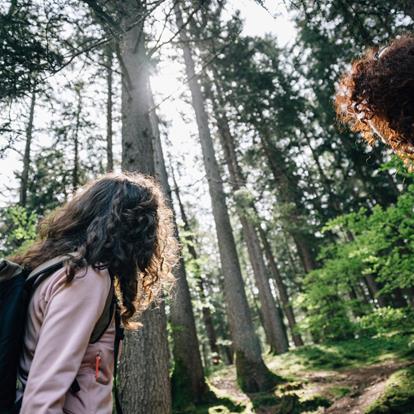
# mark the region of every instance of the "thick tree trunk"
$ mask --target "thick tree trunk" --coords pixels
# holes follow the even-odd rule
[[[167,329],[164,305],[162,303],[158,308],[152,307],[144,312],[140,321],[144,326],[136,331],[127,332],[123,344],[122,355],[119,372],[118,380],[121,402],[124,414],[171,414],[171,401],[170,384],[168,368],[169,353],[167,339]]]
[[[107,95],[106,110],[107,110],[106,125],[107,163],[107,172],[113,171],[113,124],[112,116],[113,106],[113,93],[112,89],[113,77],[113,50],[112,43],[109,43],[106,47],[105,51],[106,63],[105,61],[106,67]]]
[[[252,266],[258,292],[264,329],[272,352],[281,353],[286,352],[289,347],[283,324],[283,318],[281,318],[276,306],[275,300],[272,294],[268,276],[259,239],[252,219],[249,215],[255,212],[254,207],[250,208],[242,206],[237,209],[248,251],[249,259]],[[218,127],[220,140],[230,177],[233,192],[235,193],[245,186],[245,179],[238,163],[233,137],[231,133],[227,117],[223,110],[223,102],[219,100],[220,91],[218,91],[217,98],[212,95],[209,85],[206,85],[209,97],[212,101],[214,113]]]
[[[153,133],[150,115],[151,103],[147,65],[147,59],[144,42],[143,23],[143,18],[145,11],[141,3],[133,0],[115,3],[122,10],[124,18],[123,25],[129,27],[140,18],[140,23],[125,33],[122,39],[119,56],[122,73],[122,165],[123,170],[140,172],[153,175],[155,171],[153,144]],[[171,403],[171,393],[169,375],[169,356],[165,310],[163,305],[157,307],[153,306],[144,312],[140,320],[144,324],[142,328],[135,332],[128,332],[125,339],[118,379],[121,399],[125,414],[170,414],[172,410]]]
[[[194,262],[195,270],[195,275],[197,282],[198,291],[202,305],[202,313],[203,321],[208,339],[211,352],[219,357],[219,348],[217,344],[217,337],[210,308],[210,307],[206,305],[207,301],[207,296],[205,292],[205,288],[201,270],[199,263],[199,258],[195,246],[195,241],[191,232],[191,227],[185,211],[183,203],[182,203],[179,189],[173,173],[172,175],[174,182],[174,190],[177,200],[184,225],[184,229],[187,235],[185,237],[188,243],[187,245],[188,251]]]
[[[182,255],[178,264],[173,271],[176,278],[176,285],[173,299],[170,305],[170,321],[172,330],[174,367],[171,380],[172,384],[172,389],[173,401],[179,401],[181,405],[192,403],[198,404],[206,400],[209,395],[209,389],[205,381],[196,329],[195,321],[184,261]],[[156,171],[159,180],[167,197],[169,206],[172,209],[171,191],[167,175],[158,125],[158,121],[155,110],[151,110],[151,117],[155,139],[154,143]],[[174,221],[176,237],[179,239],[178,228]],[[152,108],[154,104],[152,100]]]
[[[305,345],[301,336],[297,331],[297,327],[296,320],[292,307],[290,303],[288,294],[287,289],[278,268],[269,242],[263,229],[259,228],[261,239],[263,244],[266,257],[276,284],[285,315],[288,321],[288,323],[295,346],[300,346]]]
[[[199,132],[203,155],[203,159],[208,181],[213,213],[217,235],[225,286],[224,293],[227,306],[228,317],[236,356],[236,366],[238,382],[243,390],[251,392],[267,389],[274,384],[274,379],[262,360],[259,340],[255,334],[245,292],[233,234],[227,209],[224,192],[209,128],[208,121],[200,86],[196,76],[188,38],[184,27],[179,3],[175,3],[174,7],[184,56],[187,77],[189,84]]]
[[[124,15],[124,27],[134,26],[123,35],[120,53],[120,63],[122,74],[122,169],[127,170],[138,171],[150,174],[154,174],[155,168],[153,156],[154,152],[154,134],[152,130],[150,116],[151,102],[148,78],[148,58],[145,50],[143,24],[135,24],[137,19],[143,20],[145,10],[142,1],[128,0],[124,2],[118,2]]]
[[[31,146],[33,133],[34,123],[34,116],[36,101],[36,92],[34,87],[31,96],[30,106],[29,113],[29,117],[26,129],[26,138],[24,155],[23,160],[23,168],[21,177],[20,188],[20,193],[19,204],[23,207],[25,207],[27,202],[27,195],[29,172],[30,168],[31,156]]]

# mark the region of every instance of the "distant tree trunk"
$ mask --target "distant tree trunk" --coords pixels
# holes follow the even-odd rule
[[[123,27],[133,27],[124,33],[118,54],[122,75],[122,169],[128,171],[138,171],[142,173],[154,175],[155,170],[153,142],[154,136],[150,116],[151,102],[147,64],[147,60],[144,41],[143,22],[145,14],[145,10],[141,2],[132,0],[114,3],[122,12],[123,18]],[[153,306],[144,312],[140,320],[144,326],[136,332],[128,332],[125,337],[118,379],[121,400],[125,414],[168,414],[172,412],[170,383],[169,376],[169,356],[165,310],[163,305],[156,308]]]
[[[31,156],[31,146],[33,134],[34,122],[34,116],[36,101],[36,92],[34,87],[31,94],[29,115],[28,121],[26,129],[26,138],[24,155],[23,160],[23,169],[21,177],[20,188],[20,195],[19,204],[23,207],[25,207],[27,202],[27,193],[29,173],[30,168]]]
[[[401,289],[400,288],[396,288],[392,293],[393,299],[393,303],[394,307],[399,308],[403,308],[408,306],[408,304],[405,298]]]
[[[106,66],[107,95],[106,110],[107,110],[106,125],[107,163],[107,172],[112,172],[114,167],[113,162],[113,121],[112,117],[113,105],[113,93],[112,89],[113,77],[113,50],[112,43],[108,43],[105,48]]]
[[[174,366],[171,380],[173,401],[178,401],[182,404],[192,403],[199,404],[207,400],[209,394],[209,390],[205,380],[202,364],[201,357],[189,287],[187,280],[187,276],[183,257],[181,256],[178,264],[173,271],[176,278],[176,285],[173,299],[170,305],[170,320],[172,329]],[[158,121],[155,110],[151,110],[151,117],[155,137],[154,141],[156,172],[168,201],[169,207],[173,209],[171,197],[171,191],[167,175],[158,125]],[[179,238],[178,227],[174,219],[175,232],[178,240]],[[152,106],[154,109],[154,102],[152,101]]]
[[[341,207],[338,198],[332,190],[332,181],[326,175],[322,166],[320,162],[319,157],[316,151],[313,147],[310,139],[307,133],[305,131],[304,136],[306,141],[311,152],[319,174],[321,182],[325,191],[328,196],[328,202],[329,210],[335,214],[333,215],[337,215],[341,212]]]
[[[174,190],[180,210],[180,214],[184,224],[184,230],[186,231],[187,249],[195,264],[195,274],[201,302],[202,302],[202,313],[203,321],[208,339],[211,353],[219,355],[219,349],[217,343],[217,337],[212,318],[210,307],[206,306],[207,300],[201,269],[198,262],[199,258],[195,246],[195,241],[191,233],[191,227],[184,208],[177,183],[173,171],[172,176],[174,183]]]
[[[298,199],[299,190],[295,178],[288,175],[283,156],[273,143],[267,131],[261,131],[260,136],[264,152],[266,157],[276,185],[280,201],[289,205],[289,211],[286,218],[292,228],[287,229],[293,240],[297,248],[298,253],[306,273],[316,268],[315,254],[311,245],[310,235],[296,228],[302,215],[303,207]]]
[[[79,176],[79,135],[81,119],[80,119],[82,111],[82,91],[80,87],[76,87],[75,90],[77,97],[77,106],[75,118],[75,126],[73,138],[74,144],[74,157],[72,173],[72,188],[75,192],[78,188],[80,183]]]
[[[259,228],[261,239],[263,244],[266,257],[276,284],[285,315],[288,321],[289,328],[290,328],[293,341],[296,346],[300,346],[305,345],[301,336],[297,331],[297,327],[296,320],[292,307],[289,300],[288,292],[282,277],[278,268],[269,242],[263,229]]]
[[[227,209],[224,192],[212,141],[200,86],[195,73],[194,64],[189,45],[190,45],[183,22],[180,6],[176,1],[174,6],[178,28],[185,61],[186,73],[189,84],[199,132],[203,155],[204,164],[206,171],[217,235],[225,286],[224,293],[227,304],[228,317],[234,346],[236,354],[236,370],[239,384],[244,391],[252,392],[267,389],[274,385],[274,379],[270,372],[265,365],[262,358],[259,341],[255,334],[245,292],[233,234]]]
[[[373,299],[374,298],[377,302],[379,307],[383,307],[387,306],[387,302],[383,295],[379,293],[380,289],[377,283],[372,275],[367,275],[363,277],[367,285],[369,291]]]
[[[271,352],[282,353],[287,351],[289,346],[284,331],[283,320],[280,316],[272,293],[260,243],[251,215],[255,212],[254,207],[240,206],[237,210],[248,252],[250,262],[252,266],[258,291],[262,317],[267,339],[271,348]],[[245,179],[238,163],[235,147],[234,138],[231,133],[227,117],[223,110],[223,102],[220,97],[221,90],[218,90],[217,97],[213,96],[211,89],[206,83],[206,89],[213,106],[214,115],[216,119],[220,140],[230,177],[232,189],[234,194],[245,186]]]

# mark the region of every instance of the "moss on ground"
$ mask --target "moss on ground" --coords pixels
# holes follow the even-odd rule
[[[285,378],[289,379],[289,375],[294,375],[298,370],[303,369],[311,371],[316,370],[334,370],[371,365],[389,359],[412,359],[414,356],[414,331],[398,333],[380,336],[373,338],[364,338],[320,345],[305,346],[292,351],[275,358],[267,358],[271,369],[282,374]]]
[[[237,413],[252,414],[262,409],[277,414],[295,414],[320,412],[320,407],[328,407],[333,402],[349,394],[352,390],[345,386],[337,386],[333,384],[324,391],[323,395],[315,394],[300,398],[303,388],[308,386],[312,381],[311,375],[308,380],[302,375],[304,371],[315,372],[326,370],[339,370],[362,367],[390,360],[412,360],[414,356],[414,332],[401,332],[372,338],[363,338],[334,343],[302,347],[284,354],[276,356],[269,355],[265,357],[267,366],[274,372],[282,376],[286,381],[282,383],[277,375],[274,379],[280,384],[266,392],[244,394],[237,390],[236,381],[236,371],[234,366],[221,366],[209,374],[210,388],[218,397],[199,406],[191,404],[179,408],[175,405],[174,414],[230,414]],[[389,378],[390,383],[386,392],[380,400],[371,407],[367,414],[414,414],[414,402],[409,393],[410,387],[414,394],[414,368],[398,372]]]
[[[398,371],[391,376],[387,382],[385,390],[381,397],[366,410],[365,414],[414,414],[414,368],[412,365],[411,367]]]

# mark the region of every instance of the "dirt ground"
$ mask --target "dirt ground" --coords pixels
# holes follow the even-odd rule
[[[287,385],[283,394],[296,393],[302,400],[311,399],[317,396],[324,397],[334,402],[327,408],[319,408],[307,413],[328,414],[363,414],[370,404],[379,398],[384,390],[387,379],[396,371],[414,363],[390,360],[381,363],[359,368],[355,368],[338,371],[304,371],[297,374],[301,385],[291,390]],[[237,387],[234,380],[234,372],[229,371],[226,376],[214,379],[211,382],[215,389],[237,402],[247,406],[245,413],[272,414],[278,414],[278,408],[274,406],[259,407],[254,409],[248,396],[240,391]]]

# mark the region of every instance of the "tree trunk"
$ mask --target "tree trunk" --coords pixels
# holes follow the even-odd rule
[[[170,321],[172,330],[174,367],[171,379],[173,402],[177,402],[182,407],[189,403],[199,404],[208,399],[209,390],[205,380],[196,330],[196,326],[188,283],[184,260],[181,255],[178,265],[174,268],[174,275],[176,279],[176,285],[173,298],[170,305]],[[151,116],[155,138],[154,144],[156,171],[159,180],[167,197],[169,207],[173,209],[170,186],[168,180],[156,113],[152,109]],[[175,233],[178,240],[179,238],[178,227],[174,219]],[[151,105],[154,109],[154,101]]]
[[[129,27],[134,23],[133,28],[124,33],[118,55],[122,74],[122,169],[129,171],[137,171],[147,174],[155,174],[153,143],[153,133],[150,115],[151,103],[143,27],[143,18],[145,11],[141,3],[134,0],[130,0],[123,2],[115,2],[123,13],[123,27]],[[144,312],[140,320],[144,324],[142,328],[135,332],[128,332],[125,339],[119,373],[119,388],[124,414],[170,414],[172,410],[171,403],[171,393],[169,375],[169,356],[165,310],[163,305],[157,307],[153,306]],[[138,16],[140,23],[135,24]]]
[[[244,391],[251,392],[268,389],[274,385],[274,379],[270,372],[265,365],[262,358],[259,341],[255,334],[245,292],[233,234],[227,209],[224,192],[209,128],[208,121],[200,86],[196,76],[188,38],[183,23],[180,6],[176,1],[174,6],[178,28],[182,45],[186,69],[186,73],[190,88],[202,149],[204,164],[208,181],[213,213],[217,235],[225,286],[224,293],[227,306],[228,317],[236,356],[236,364],[237,376],[239,384]]]
[[[23,207],[25,207],[27,202],[27,193],[29,173],[30,168],[31,154],[31,146],[33,133],[34,123],[34,116],[36,101],[36,92],[34,87],[31,96],[28,123],[26,129],[26,139],[24,155],[23,160],[23,169],[21,177],[20,188],[20,195],[19,204]]]
[[[291,305],[289,299],[288,292],[282,277],[277,266],[270,244],[263,229],[259,228],[261,238],[264,248],[266,257],[276,284],[285,315],[288,321],[288,323],[295,346],[300,346],[304,345],[303,339],[299,333],[297,333],[297,328],[296,319]]]
[[[242,206],[237,209],[242,228],[243,235],[247,245],[249,259],[252,266],[255,279],[258,290],[264,329],[272,352],[283,353],[288,350],[288,342],[284,332],[283,320],[280,316],[272,293],[259,239],[255,227],[254,223],[250,215],[255,211],[254,206],[250,208]],[[220,98],[220,92],[218,89],[217,98],[214,97],[208,85],[206,85],[209,97],[213,105],[213,109],[219,132],[220,140],[230,177],[233,193],[235,193],[245,186],[245,179],[238,163],[234,142],[234,138],[231,133],[227,117],[223,110],[224,104]]]
[[[266,131],[262,131],[260,137],[265,154],[276,185],[280,201],[288,205],[289,211],[286,218],[289,223],[287,230],[291,236],[295,244],[305,272],[308,272],[316,268],[316,264],[315,255],[311,246],[310,235],[306,234],[298,228],[303,209],[302,205],[298,198],[299,189],[295,178],[288,175],[283,156],[271,141],[270,137]]]
[[[387,303],[384,297],[384,296],[379,294],[380,289],[377,283],[372,275],[367,275],[363,277],[367,285],[369,291],[373,299],[377,301],[379,307],[383,307],[387,306]]]
[[[75,89],[77,97],[77,103],[78,103],[76,111],[75,122],[75,126],[73,139],[74,143],[74,157],[72,173],[72,188],[74,192],[78,189],[80,183],[79,176],[79,133],[81,120],[80,119],[82,111],[82,91],[80,86],[76,86]]]
[[[113,171],[113,124],[112,126],[113,96],[112,86],[113,80],[113,50],[112,43],[108,43],[105,50],[106,62],[107,97],[106,107],[107,111],[106,126],[107,162],[107,172]]]
[[[124,2],[118,2],[124,14],[124,27],[135,26],[123,35],[120,53],[120,63],[122,74],[122,166],[123,170],[139,171],[144,173],[153,174],[155,170],[153,155],[154,135],[150,118],[151,101],[149,88],[148,59],[145,48],[144,40],[143,23],[135,24],[137,19],[143,20],[145,10],[142,1],[128,0]]]
[[[191,227],[184,208],[177,183],[175,179],[174,173],[171,174],[174,181],[174,190],[177,200],[184,225],[184,229],[187,235],[185,237],[188,243],[187,245],[188,251],[194,262],[195,270],[195,276],[202,306],[202,313],[203,321],[208,339],[211,352],[214,354],[219,355],[219,349],[217,343],[217,337],[212,318],[210,307],[206,305],[207,299],[205,291],[204,282],[200,266],[198,262],[199,258],[195,246],[195,241],[191,233]]]

